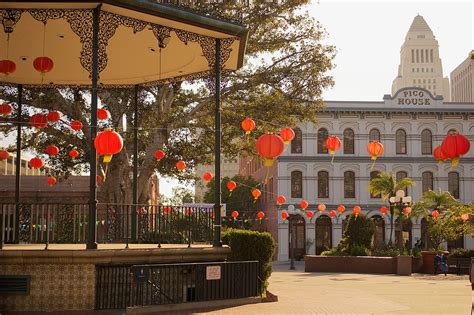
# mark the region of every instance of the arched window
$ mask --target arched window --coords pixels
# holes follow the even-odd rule
[[[398,129],[396,132],[396,154],[407,154],[407,153],[406,132],[402,129]]]
[[[317,153],[328,153],[328,149],[327,149],[325,144],[326,140],[328,137],[328,130],[324,128],[320,128],[318,131],[317,138],[317,145],[318,143]]]
[[[396,180],[397,182],[404,178],[408,177],[408,173],[404,171],[400,171],[396,173]],[[405,195],[408,195],[408,188],[405,188],[404,191],[405,191]]]
[[[294,252],[294,260],[301,260],[306,253],[306,242],[305,225],[305,221],[303,217],[298,215],[292,219],[292,228],[288,230],[291,236],[291,240],[294,247],[293,253],[289,249],[289,258]]]
[[[302,133],[301,129],[297,128],[294,128],[295,135],[294,139],[291,142],[291,153],[302,153]]]
[[[430,130],[426,129],[422,131],[421,136],[421,150],[423,155],[431,155],[432,153],[432,134]]]
[[[427,171],[422,173],[422,191],[423,195],[426,191],[433,190],[433,173],[429,171]]]
[[[449,172],[448,175],[448,190],[454,198],[459,198],[460,194],[459,187],[459,174],[456,172]]]
[[[374,128],[369,131],[369,141],[376,141],[380,142],[381,137],[380,135],[380,131],[376,128]]]
[[[378,171],[373,171],[371,172],[370,173],[370,180],[377,178],[377,177],[380,172]],[[371,196],[369,197],[374,198],[381,198],[381,194],[373,195],[372,193],[370,194]]]
[[[302,198],[302,172],[300,171],[292,171],[291,174],[291,197],[294,198]]]
[[[355,149],[354,146],[354,132],[352,129],[348,128],[344,130],[343,135],[343,148],[344,154],[354,154]]]
[[[355,198],[355,173],[352,171],[348,171],[344,172],[344,198]]]
[[[322,215],[316,219],[315,224],[316,222],[316,241],[315,239],[316,247],[316,255],[319,255],[323,251],[328,250],[332,248],[332,223],[330,218],[326,215]]]
[[[329,175],[327,171],[319,171],[318,174],[318,198],[329,198]]]

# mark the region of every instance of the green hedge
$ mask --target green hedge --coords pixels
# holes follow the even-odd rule
[[[458,249],[454,249],[449,253],[448,257],[457,258],[469,258],[474,257],[474,250],[470,250],[461,248],[456,248]]]
[[[236,229],[228,229],[222,233],[222,237],[223,243],[230,246],[232,251],[230,259],[232,261],[251,261],[255,260],[259,261],[259,269],[260,291],[261,294],[265,293],[268,286],[268,280],[272,271],[272,258],[276,247],[276,243],[270,233]]]

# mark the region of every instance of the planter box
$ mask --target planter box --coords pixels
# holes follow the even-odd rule
[[[385,257],[359,256],[327,256],[305,255],[305,272],[334,272],[357,273],[380,274],[390,274],[411,275],[411,263],[412,265],[411,256]]]
[[[422,266],[420,270],[421,273],[434,274],[435,272],[434,259],[437,253],[437,251],[422,251]],[[444,251],[441,253],[449,253]]]
[[[412,272],[415,273],[419,273],[422,267],[422,257],[412,257]]]

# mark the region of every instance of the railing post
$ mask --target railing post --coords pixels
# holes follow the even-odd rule
[[[134,128],[133,133],[134,136],[133,141],[133,157],[134,155],[133,162],[133,188],[132,186],[133,194],[132,198],[133,200],[132,225],[132,242],[137,242],[137,220],[138,188],[138,87],[136,84],[134,87],[134,117],[133,124]]]
[[[215,199],[214,210],[215,214],[214,227],[214,236],[213,247],[222,247],[221,234],[221,171],[220,167],[221,161],[220,157],[221,151],[221,79],[221,40],[216,38],[215,43],[215,153]]]
[[[23,90],[23,86],[19,84],[17,88],[18,92],[17,117],[17,128],[16,149],[15,172],[15,213],[14,236],[14,243],[19,243],[19,230],[20,220],[19,222],[20,214],[20,191],[21,169],[21,151],[22,129],[22,112]]]
[[[1,209],[1,219],[0,226],[1,230],[0,241],[0,250],[3,249],[5,234],[5,218],[4,211],[5,205],[1,204],[3,205],[0,205]]]

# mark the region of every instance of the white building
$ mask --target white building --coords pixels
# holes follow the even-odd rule
[[[454,102],[474,102],[474,50],[472,50],[466,59],[452,71],[450,75],[451,81],[451,100]]]
[[[397,76],[394,80],[392,86],[392,96],[399,90],[406,87],[420,87],[429,91],[434,95],[440,95],[446,100],[450,100],[450,96],[449,81],[447,77],[443,78],[443,71],[441,59],[439,53],[439,45],[432,31],[422,16],[417,15],[414,19],[405,38],[405,41],[401,47],[400,54],[400,63]]]
[[[199,179],[195,183],[195,198],[200,202],[202,201],[205,193],[207,189],[206,186],[207,183],[203,180],[203,174],[207,172],[211,172],[214,176],[214,164],[210,165],[198,165],[196,168],[196,175]],[[232,177],[239,174],[239,159],[238,157],[234,159],[229,159],[225,158],[221,160],[221,177]]]

